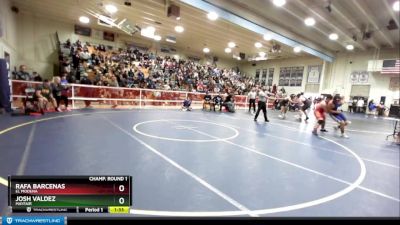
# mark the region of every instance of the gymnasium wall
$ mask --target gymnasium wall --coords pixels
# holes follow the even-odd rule
[[[332,63],[328,64],[326,68],[325,81],[323,85],[323,90],[326,92],[338,92],[344,95],[348,99],[351,93],[352,84],[350,80],[350,76],[353,71],[366,71],[368,67],[368,61],[371,60],[400,58],[400,53],[398,49],[387,49],[385,50],[381,50],[378,55],[374,50],[371,50],[362,52],[346,53],[338,54],[336,60]],[[370,85],[370,94],[369,92],[370,99],[374,99],[376,103],[379,102],[381,96],[386,96],[386,106],[390,106],[394,100],[399,99],[400,94],[399,90],[390,90],[389,88],[390,78],[397,75],[381,75],[380,72],[369,73],[368,82],[362,85]]]
[[[16,36],[17,38],[16,21],[16,14],[11,11],[11,4],[10,0],[0,0],[0,24],[1,28],[0,47],[0,58],[4,58],[4,52],[9,53],[11,58],[10,61],[11,65],[11,69],[17,65],[17,53],[16,49],[17,45]]]
[[[380,50],[379,54],[373,50],[361,52],[348,52],[338,54],[332,63],[326,63],[322,82],[321,93],[339,93],[349,99],[351,92],[352,84],[350,80],[350,76],[353,71],[366,71],[368,67],[368,60],[371,60],[400,58],[400,53],[397,47],[393,49]],[[305,88],[308,72],[308,65],[324,65],[323,61],[314,57],[296,57],[298,58],[293,58],[278,60],[270,60],[256,63],[256,66],[252,66],[251,62],[245,62],[241,64],[240,69],[251,76],[255,76],[256,69],[275,68],[274,73],[273,83],[278,84],[279,78],[279,68],[289,66],[305,66],[303,78],[302,87],[284,87],[288,93],[297,93],[305,90]],[[394,101],[399,99],[400,94],[399,90],[390,90],[389,88],[390,78],[395,75],[382,75],[378,72],[374,72],[369,74],[368,82],[362,85],[370,85],[370,91],[369,96],[377,102],[379,102],[381,96],[386,96],[386,100],[385,105],[389,107]]]
[[[279,73],[281,67],[304,67],[304,73],[302,85],[301,87],[285,87],[286,93],[298,93],[304,91],[306,83],[307,78],[308,77],[304,75],[307,74],[308,66],[311,65],[322,65],[324,61],[316,57],[295,57],[297,58],[279,59],[275,59],[264,61],[260,61],[256,62],[256,66],[253,66],[251,62],[244,62],[239,66],[240,70],[250,76],[254,77],[257,69],[265,69],[274,68],[273,83],[274,84],[278,85],[279,81]]]

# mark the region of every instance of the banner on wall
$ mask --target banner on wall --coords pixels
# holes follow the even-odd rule
[[[307,82],[309,83],[313,83],[315,84],[320,82],[320,77],[322,69],[322,66],[320,65],[316,65],[312,66],[308,66],[308,77]]]
[[[369,73],[366,71],[360,71],[359,74],[359,83],[368,83]]]
[[[350,76],[350,80],[352,84],[359,83],[368,83],[369,76],[369,72],[367,71],[353,71]]]
[[[358,83],[359,78],[359,74],[358,71],[353,71],[350,76],[350,79],[351,83]]]
[[[80,25],[76,25],[74,26],[75,30],[75,34],[82,35],[82,36],[86,36],[90,37],[91,35],[91,28],[87,27],[79,26]]]
[[[389,85],[389,89],[395,91],[399,91],[400,87],[400,77],[391,77]]]

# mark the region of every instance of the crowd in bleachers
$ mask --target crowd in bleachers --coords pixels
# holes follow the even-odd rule
[[[154,54],[141,51],[137,49],[129,49],[107,50],[104,45],[93,46],[89,43],[83,43],[79,41],[72,43],[68,40],[63,47],[70,49],[69,55],[64,55],[60,56],[60,62],[62,73],[66,75],[70,83],[78,83],[82,80],[83,76],[88,76],[94,85],[102,86],[123,87],[131,87],[152,89],[175,90],[194,92],[204,92],[209,91],[215,93],[231,93],[235,95],[240,95],[246,93],[254,84],[253,78],[248,78],[239,72],[233,69],[219,68],[215,65],[202,65],[196,61],[178,59],[168,56],[158,56]]]

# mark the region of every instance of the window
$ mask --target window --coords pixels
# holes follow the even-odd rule
[[[255,84],[258,84],[260,81],[260,70],[258,69],[256,70],[255,79]]]
[[[303,78],[304,67],[281,67],[280,70],[279,81],[278,85],[281,86],[302,86],[302,82]]]
[[[270,68],[268,74],[268,86],[272,86],[273,80],[274,68]]]
[[[263,86],[265,86],[266,85],[267,75],[268,70],[267,69],[263,69],[262,71],[261,84]]]

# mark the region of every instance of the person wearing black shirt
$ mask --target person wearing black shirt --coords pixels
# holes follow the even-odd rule
[[[219,93],[218,92],[218,96],[217,94],[213,99],[213,103],[211,104],[211,108],[215,111],[216,111],[215,108],[218,104],[219,106],[219,110],[221,113],[222,109],[222,102],[223,100]]]
[[[222,105],[225,106],[225,107],[228,111],[233,113],[234,112],[235,112],[234,106],[235,108],[233,95],[229,94],[228,95],[225,99]]]
[[[19,80],[23,80],[28,81],[32,80],[32,79],[31,75],[27,72],[27,67],[25,65],[21,65],[20,68],[21,69],[17,72],[13,72],[14,78],[14,79]]]
[[[33,80],[36,81],[41,82],[42,81],[42,77],[40,76],[41,75],[36,72],[33,72],[32,76],[33,74]]]
[[[54,98],[52,93],[52,89],[50,83],[47,79],[45,79],[42,85],[37,87],[33,98],[39,102],[39,106],[42,112],[43,112],[43,110],[47,108],[47,103],[50,102],[51,102],[55,109],[56,108],[56,102]]]
[[[210,111],[211,109],[211,103],[212,97],[207,90],[205,97],[204,95],[203,109],[205,109],[205,106],[208,105],[210,106]]]

